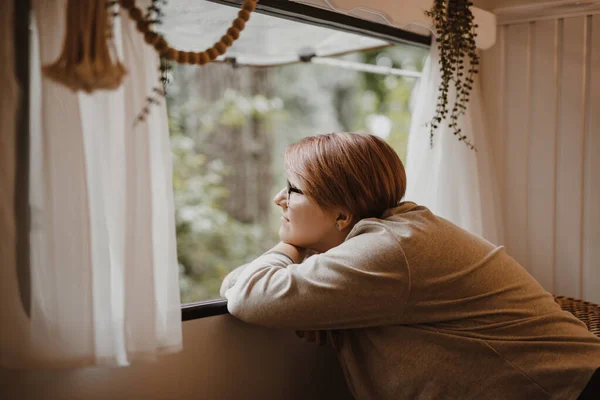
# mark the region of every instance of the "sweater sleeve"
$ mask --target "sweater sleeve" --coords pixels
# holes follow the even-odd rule
[[[398,241],[381,223],[363,222],[344,243],[324,253],[310,257],[300,264],[294,264],[282,254],[265,254],[247,265],[239,274],[234,284],[224,292],[228,302],[228,309],[231,314],[246,322],[266,326],[304,330],[335,329],[347,329],[391,324],[399,322],[409,295],[410,283],[409,269],[402,249]]]
[[[226,291],[234,285],[240,273],[245,269],[248,264],[244,264],[229,272],[228,274],[224,279],[221,284],[220,290],[220,294],[222,297],[226,297],[225,296]]]

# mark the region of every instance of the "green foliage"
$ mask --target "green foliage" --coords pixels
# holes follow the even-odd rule
[[[175,196],[177,247],[180,270],[180,288],[183,303],[209,299],[218,297],[221,281],[231,269],[247,262],[264,252],[274,241],[272,235],[268,235],[262,226],[242,223],[230,217],[221,204],[230,195],[223,183],[224,176],[232,171],[218,159],[207,163],[207,157],[196,149],[196,145],[192,139],[182,133],[176,123],[176,118],[171,116],[171,143],[173,159],[173,182]]]
[[[373,116],[388,118],[391,128],[386,140],[396,151],[402,160],[406,163],[408,135],[410,127],[411,113],[409,106],[412,92],[416,79],[397,76],[361,73],[357,79],[359,96],[356,97],[356,109],[354,115],[353,130],[375,133],[368,123]],[[415,47],[389,47],[364,52],[360,54],[361,58],[359,61],[371,64],[380,64],[400,69],[417,70],[422,70],[427,50]]]
[[[279,98],[268,98],[262,94],[251,96],[247,96],[240,92],[228,88],[221,99],[214,103],[208,113],[217,116],[218,123],[223,126],[238,128],[242,127],[247,123],[249,118],[268,119],[273,116],[271,114],[281,109],[283,105]]]

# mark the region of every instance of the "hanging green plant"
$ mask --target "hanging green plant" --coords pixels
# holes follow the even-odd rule
[[[152,88],[150,93],[146,98],[145,105],[137,115],[134,121],[134,126],[146,120],[150,113],[152,105],[159,105],[162,99],[166,99],[167,87],[171,82],[170,80],[171,62],[162,55],[159,59],[159,64],[158,68],[159,74],[158,79],[159,83]],[[152,0],[146,11],[144,19],[148,28],[157,31],[157,27],[162,25],[164,14],[162,7],[167,6],[167,0]],[[162,34],[157,32],[159,37],[163,38]]]
[[[443,121],[449,119],[449,125],[455,135],[471,149],[477,151],[475,147],[467,137],[462,132],[458,124],[459,118],[465,113],[474,81],[474,75],[478,73],[479,57],[476,51],[475,37],[477,25],[473,23],[474,18],[470,9],[472,2],[465,0],[435,0],[432,9],[425,12],[428,17],[432,18],[436,32],[439,51],[439,61],[441,72],[441,83],[435,113],[430,123],[430,143],[433,147],[434,132]],[[452,85],[455,89],[454,105],[450,109],[449,94]],[[464,68],[468,62],[468,69]]]

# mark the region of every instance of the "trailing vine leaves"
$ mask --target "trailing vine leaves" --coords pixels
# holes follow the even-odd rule
[[[151,93],[147,96],[145,104],[141,111],[137,115],[134,121],[134,126],[141,122],[143,122],[149,114],[151,106],[160,104],[161,99],[166,98],[166,89],[169,83],[171,82],[169,77],[171,69],[171,65],[169,61],[163,57],[160,58],[159,73],[159,83],[151,89]]]
[[[107,10],[107,14],[109,19],[107,36],[112,39],[113,38],[113,34],[115,19],[120,16],[119,15],[118,2],[117,0],[111,0],[106,2],[105,6]]]
[[[134,126],[141,122],[143,122],[149,114],[152,105],[159,105],[162,98],[166,98],[166,90],[167,86],[170,82],[171,63],[164,57],[160,57],[159,68],[159,83],[151,89],[151,93],[147,96],[145,104],[141,111],[137,115],[134,121]],[[156,26],[161,25],[164,14],[161,8],[167,4],[167,0],[153,0],[146,10],[145,21],[156,29]]]
[[[150,5],[148,6],[146,11],[145,18],[146,22],[152,27],[152,30],[156,30],[156,25],[161,25],[164,14],[161,8],[167,4],[167,0],[152,0]]]
[[[478,73],[479,57],[476,51],[475,38],[478,34],[474,30],[478,27],[473,21],[474,17],[469,7],[473,4],[468,0],[434,0],[434,4],[431,10],[424,12],[433,20],[436,32],[440,54],[439,61],[441,72],[441,83],[435,113],[430,123],[430,145],[433,146],[434,133],[443,120],[449,119],[449,127],[453,129],[453,134],[457,136],[459,141],[463,141],[470,149],[477,151],[475,147],[463,133],[458,124],[458,119],[465,113],[474,81],[474,75]],[[451,109],[449,102],[449,93],[452,84],[455,89],[454,103]],[[468,70],[466,65],[468,61]]]

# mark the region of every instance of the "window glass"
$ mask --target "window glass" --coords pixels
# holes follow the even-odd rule
[[[214,63],[203,67],[175,65],[172,70],[172,82],[168,89],[167,101],[172,142],[177,241],[182,303],[218,298],[221,281],[228,272],[258,256],[277,243],[280,211],[272,202],[272,198],[285,184],[283,165],[283,152],[286,146],[306,136],[337,131],[370,132],[385,138],[405,162],[407,138],[410,122],[410,98],[416,79],[412,78],[361,72],[325,65],[306,63],[267,68],[233,67],[228,64]],[[428,50],[408,45],[398,45],[340,57],[344,60],[421,71]]]

